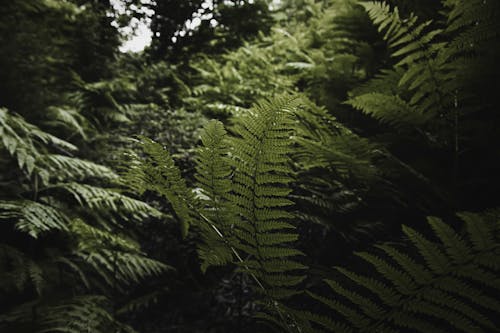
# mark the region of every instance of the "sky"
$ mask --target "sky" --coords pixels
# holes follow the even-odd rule
[[[141,52],[143,49],[151,44],[153,34],[150,29],[151,19],[150,17],[154,14],[154,11],[145,9],[145,18],[141,20],[134,18],[131,21],[130,26],[119,28],[120,33],[124,36],[128,36],[121,45],[119,49],[122,52]],[[199,12],[193,14],[193,17],[187,21],[184,29],[175,33],[182,37],[187,31],[196,29],[200,25],[202,20],[211,20],[210,22],[214,27],[217,23],[211,16],[211,14],[202,14],[204,8],[213,9],[213,0],[205,0]],[[126,9],[122,1],[120,0],[109,0],[118,13],[125,13]],[[144,4],[150,4],[153,0],[140,0]],[[273,5],[278,5],[281,0],[273,0]],[[177,38],[176,36],[172,37],[174,43]],[[136,26],[135,30],[131,27]],[[117,26],[116,22],[112,22]]]

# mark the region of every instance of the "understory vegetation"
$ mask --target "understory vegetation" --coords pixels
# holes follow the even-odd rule
[[[314,0],[156,0],[12,0],[0,8],[0,192],[0,331],[17,333],[204,332],[365,332],[369,333],[500,332],[500,144],[498,87],[500,76],[500,2],[489,0],[400,1]],[[153,42],[139,53],[119,51],[126,33],[140,22],[149,23]]]

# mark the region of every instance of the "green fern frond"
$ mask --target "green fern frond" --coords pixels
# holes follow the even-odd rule
[[[157,261],[147,258],[140,249],[138,244],[131,240],[115,234],[98,229],[87,224],[80,220],[75,220],[72,224],[72,231],[78,242],[74,254],[92,267],[93,271],[99,275],[109,286],[117,288],[121,285],[129,285],[140,281],[148,277],[161,274],[170,267]]]
[[[90,126],[87,120],[79,113],[77,109],[65,106],[66,107],[53,107],[55,106],[47,108],[47,116],[50,120],[45,122],[47,125],[54,126],[61,126],[77,132],[83,139],[87,140],[86,128]]]
[[[368,93],[350,99],[347,103],[356,109],[360,110],[378,120],[382,123],[387,123],[398,128],[405,126],[418,126],[423,124],[430,118],[410,105],[405,101],[396,95],[387,95],[379,93]]]
[[[298,101],[294,98],[284,97],[267,102],[261,102],[240,117],[232,129],[233,135],[228,138],[222,124],[216,121],[208,122],[202,134],[202,147],[197,150],[195,176],[198,188],[192,192],[188,190],[172,158],[162,146],[148,139],[141,139],[146,156],[146,160],[135,157],[129,170],[124,176],[124,181],[140,192],[151,190],[162,195],[169,201],[177,215],[185,221],[184,236],[187,231],[187,224],[195,223],[201,232],[202,240],[199,250],[203,270],[212,265],[221,265],[231,262],[237,264],[239,270],[251,276],[257,285],[256,289],[263,294],[263,302],[268,314],[284,325],[288,325],[281,300],[299,293],[297,287],[305,277],[297,273],[307,268],[293,259],[303,254],[290,246],[299,237],[294,231],[295,227],[289,221],[293,216],[286,208],[293,203],[287,198],[291,191],[288,186],[293,180],[293,170],[290,161],[292,130],[295,124],[293,113]]]
[[[429,218],[429,223],[440,242],[431,241],[409,227],[403,227],[403,231],[417,250],[418,256],[389,245],[378,246],[385,256],[366,253],[357,254],[366,262],[373,266],[379,274],[374,277],[366,277],[342,268],[337,270],[357,286],[353,290],[348,284],[332,280],[326,280],[332,291],[349,302],[335,300],[314,294],[310,295],[345,320],[334,325],[348,325],[350,329],[359,332],[403,332],[410,329],[422,332],[447,332],[451,330],[465,332],[490,332],[497,331],[494,316],[499,313],[500,304],[487,290],[497,294],[500,290],[499,278],[500,268],[498,256],[491,255],[499,246],[498,234],[492,231],[499,228],[498,220],[492,225],[479,214],[464,213],[460,214],[469,230],[467,238],[437,218]],[[367,298],[365,294],[377,295],[377,299]],[[320,320],[309,319],[323,326]]]
[[[288,186],[293,180],[293,170],[290,163],[291,143],[292,130],[294,126],[293,113],[298,101],[294,98],[282,97],[267,101],[263,101],[254,106],[251,110],[238,118],[233,129],[235,136],[231,138],[231,163],[234,169],[230,199],[240,217],[234,225],[234,233],[238,241],[236,248],[250,256],[250,260],[241,260],[238,264],[243,272],[251,275],[257,283],[257,291],[264,295],[263,304],[267,312],[260,314],[272,322],[279,323],[288,331],[296,330],[296,321],[284,308],[280,301],[300,293],[297,287],[306,278],[298,272],[306,267],[295,262],[293,258],[303,254],[290,246],[297,239],[297,235],[293,230],[293,226],[288,223],[292,215],[284,209],[293,203],[287,198],[290,192]],[[277,261],[281,262],[279,267],[273,266]]]
[[[406,126],[420,126],[426,123],[431,119],[444,112],[451,99],[448,86],[451,79],[448,74],[454,70],[456,64],[447,62],[447,57],[443,50],[447,44],[436,41],[438,37],[443,35],[443,30],[431,28],[433,21],[419,22],[418,17],[412,14],[407,18],[401,18],[397,7],[391,8],[386,2],[372,2],[363,4],[374,24],[377,25],[392,52],[392,56],[398,60],[394,67],[394,71],[385,73],[384,77],[387,81],[380,87],[380,78],[376,78],[369,86],[377,85],[384,90],[379,92],[367,92],[351,97],[347,103],[383,122],[399,127]],[[400,75],[399,80],[396,85],[391,81],[394,77],[391,73]],[[407,92],[408,97],[401,98],[400,94]]]
[[[380,93],[386,95],[400,95],[404,93],[404,87],[399,86],[399,83],[405,71],[400,67],[395,67],[390,69],[383,69],[372,78],[368,81],[360,85],[349,92],[349,96],[359,96],[370,93]]]
[[[91,209],[102,210],[104,211],[109,210],[117,213],[121,216],[126,219],[131,216],[136,217],[156,216],[158,217],[162,215],[159,211],[142,201],[137,200],[121,194],[117,190],[104,188],[73,182],[69,183],[60,183],[54,186],[54,188],[59,188],[71,194],[76,201],[83,207],[87,207]]]
[[[30,258],[24,253],[17,249],[9,245],[0,243],[0,266],[2,270],[2,279],[0,279],[0,289],[6,292],[16,289],[20,291],[23,291],[30,287],[34,288],[38,295],[41,295],[45,285],[44,278],[44,273],[41,266]]]
[[[48,205],[37,202],[25,200],[27,201],[0,201],[0,219],[13,219],[17,220],[15,224],[16,227],[19,231],[28,233],[32,237],[37,238],[41,233],[56,230],[68,231],[68,219],[65,215],[54,208]]]
[[[181,234],[186,237],[190,226],[195,221],[193,208],[197,207],[196,206],[194,195],[187,187],[185,180],[181,176],[181,174],[172,157],[162,145],[142,136],[140,143],[147,158],[142,159],[135,155],[131,155],[132,160],[128,169],[123,176],[122,182],[138,193],[142,193],[148,190],[160,194],[168,200],[181,223]]]
[[[71,221],[71,230],[77,238],[78,242],[78,251],[90,251],[101,248],[111,249],[123,251],[127,251],[141,253],[140,248],[138,243],[121,235],[119,235],[105,231],[89,225],[80,219]]]
[[[73,180],[83,180],[89,178],[98,178],[110,181],[117,180],[118,176],[109,168],[89,161],[67,156],[55,154],[45,154],[40,156],[36,166],[45,170],[51,175],[55,175],[58,181],[62,181],[70,179]]]
[[[35,148],[37,144],[46,144],[55,146],[68,151],[76,151],[77,147],[70,143],[55,136],[43,131],[36,126],[27,122],[20,116],[10,112],[4,108],[0,108],[0,132],[5,148],[12,154],[18,146],[26,146],[31,148],[29,149]]]
[[[229,148],[225,129],[222,123],[213,120],[207,123],[201,136],[203,146],[197,150],[196,163],[196,178],[200,188],[202,212],[209,222],[199,224],[203,230],[202,235],[205,243],[199,247],[199,254],[202,261],[201,267],[204,272],[208,266],[215,265],[219,266],[233,261],[234,254],[232,248],[234,242],[233,237],[232,226],[236,224],[237,215],[229,199],[231,188],[230,176],[232,172],[229,162]]]
[[[283,208],[293,203],[286,198],[290,192],[287,185],[293,180],[291,176],[293,172],[289,164],[290,142],[293,126],[292,114],[297,101],[286,97],[267,102],[262,102],[254,107],[250,112],[240,118],[235,126],[234,131],[237,136],[232,139],[232,162],[235,169],[233,180],[233,193],[231,200],[238,208],[242,221],[236,225],[236,235],[242,242],[240,246],[244,251],[253,256],[260,266],[250,270],[261,280],[267,293],[282,285],[288,285],[293,286],[299,283],[302,279],[286,274],[269,273],[266,269],[266,262],[276,258],[285,259],[302,254],[298,251],[290,248],[286,244],[292,242],[297,238],[296,234],[284,232],[285,227],[282,223],[288,220],[290,216]],[[267,218],[270,212],[279,218]],[[283,289],[283,295],[287,294]]]
[[[165,287],[154,291],[150,293],[146,294],[127,302],[126,304],[122,306],[117,310],[117,315],[121,315],[129,313],[150,307],[153,304],[157,303],[158,301],[169,288]]]
[[[111,307],[109,303],[104,297],[98,296],[92,296],[78,296],[56,305],[53,305],[42,308],[40,312],[41,318],[37,326],[40,328],[35,333],[50,333],[54,332],[69,333],[94,332],[97,333],[118,332],[129,333],[137,333],[129,326],[118,322],[111,314]]]

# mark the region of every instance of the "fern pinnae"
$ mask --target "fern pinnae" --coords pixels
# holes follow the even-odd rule
[[[405,295],[409,295],[413,293],[416,288],[416,285],[413,280],[407,272],[403,271],[392,265],[388,263],[383,259],[375,255],[367,253],[357,253],[356,255],[362,258],[367,262],[373,265],[378,272],[389,280],[401,294]]]
[[[465,221],[468,234],[471,240],[473,246],[476,251],[487,251],[494,247],[496,244],[493,237],[494,235],[493,229],[489,223],[477,223],[480,218],[477,214],[471,213],[458,213],[459,217]]]
[[[226,132],[222,123],[212,120],[206,124],[201,137],[203,146],[197,150],[196,163],[196,172],[195,176],[203,195],[200,200],[204,206],[199,214],[204,222],[199,226],[205,230],[202,234],[205,244],[198,249],[203,262],[201,267],[204,272],[209,265],[222,265],[232,261],[235,250],[231,242],[231,226],[235,224],[236,215],[234,209],[228,197],[231,189],[231,183],[229,177],[231,173],[228,154],[229,149],[227,143]]]
[[[160,194],[166,198],[172,206],[173,210],[180,220],[181,224],[181,235],[186,238],[190,224],[194,223],[193,212],[192,207],[196,207],[193,193],[188,189],[185,181],[181,176],[180,170],[176,165],[171,155],[166,151],[162,145],[150,139],[144,137],[140,137],[142,146],[144,151],[148,157],[146,163],[142,165],[141,175],[147,179],[143,182],[144,188],[141,190],[152,190]]]
[[[414,245],[418,248],[420,252],[423,256],[426,263],[429,268],[437,274],[441,274],[445,273],[449,265],[448,259],[438,245],[428,240],[419,233],[413,229],[404,225],[402,228],[405,235],[407,235]]]
[[[450,90],[452,78],[447,76],[454,64],[447,64],[445,48],[446,43],[436,42],[437,37],[443,34],[443,30],[431,28],[432,21],[418,23],[418,17],[412,14],[406,19],[401,18],[396,6],[393,10],[386,2],[371,2],[363,4],[374,24],[378,26],[379,31],[384,33],[383,37],[392,51],[392,57],[400,58],[394,67],[402,72],[397,86],[411,93],[407,101],[400,98],[398,94],[370,96],[373,92],[362,94],[350,99],[348,103],[382,121],[397,126],[408,125],[419,126],[424,124],[434,117],[445,112],[448,101],[451,97]],[[397,101],[398,107],[394,107],[389,101]],[[381,108],[379,104],[385,101],[385,107]]]
[[[489,251],[477,250],[450,227],[437,218],[429,218],[428,222],[441,242],[437,243],[428,240],[412,229],[404,226],[404,231],[417,250],[425,265],[419,263],[407,254],[389,245],[377,246],[399,266],[394,266],[386,258],[364,253],[361,256],[364,260],[374,266],[384,280],[390,282],[390,286],[373,278],[364,277],[342,268],[336,269],[357,284],[378,296],[374,309],[378,308],[381,312],[371,316],[362,300],[356,293],[350,291],[335,281],[329,283],[332,290],[337,294],[345,297],[365,316],[372,319],[360,328],[358,322],[353,322],[352,315],[346,312],[344,316],[350,324],[361,332],[376,332],[388,324],[400,328],[409,328],[422,332],[446,332],[445,327],[464,332],[498,331],[490,314],[499,312],[499,302],[487,294],[484,287],[498,292],[500,279],[494,272],[498,273],[497,258],[491,258],[495,263],[482,267],[482,259]],[[488,234],[489,222],[474,214],[461,214],[470,217],[469,225],[473,220],[475,224],[474,236],[476,244],[484,243],[480,234]],[[338,306],[330,300],[314,297],[337,312]],[[490,236],[485,238],[493,247],[495,242]]]
[[[396,262],[413,280],[419,284],[423,284],[428,283],[432,278],[432,273],[423,266],[417,263],[409,256],[390,246],[386,245],[376,245],[376,247],[382,250]]]
[[[445,246],[445,250],[450,258],[457,263],[465,262],[469,260],[469,245],[464,242],[464,241],[450,226],[439,219],[434,217],[429,217],[428,222],[429,224]]]

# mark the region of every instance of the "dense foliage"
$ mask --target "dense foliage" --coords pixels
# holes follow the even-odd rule
[[[0,93],[0,332],[500,332],[500,215],[498,197],[500,161],[496,87],[500,77],[500,5],[497,1],[469,0],[418,1],[296,0],[268,1],[119,1],[59,0],[13,0],[1,7]],[[121,28],[139,20],[150,22],[154,41],[141,53],[119,53]]]

